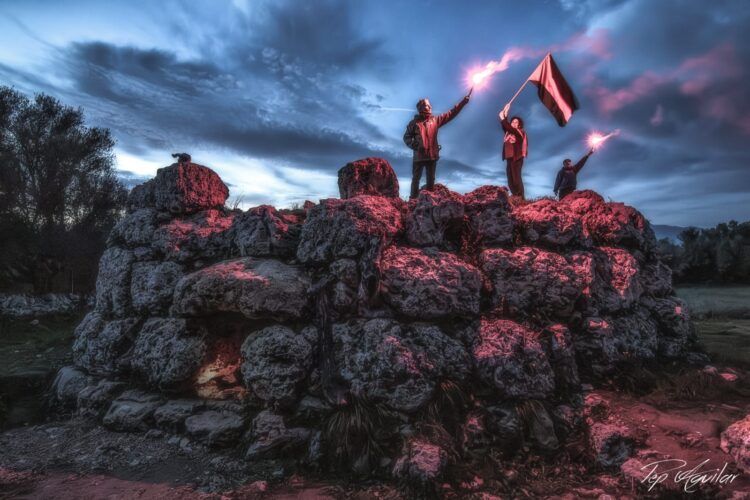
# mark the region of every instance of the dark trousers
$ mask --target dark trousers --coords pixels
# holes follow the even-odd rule
[[[426,189],[431,191],[435,183],[436,167],[437,160],[429,160],[425,161],[413,162],[410,198],[417,198],[419,191],[419,185],[421,181],[422,173],[423,169],[426,169]]]
[[[561,200],[570,194],[575,191],[575,188],[563,188],[565,189],[560,189],[558,193],[559,199],[560,200]]]
[[[506,159],[506,172],[508,184],[511,194],[524,198],[524,188],[521,173],[523,165],[524,159],[521,158],[516,160],[510,159]]]

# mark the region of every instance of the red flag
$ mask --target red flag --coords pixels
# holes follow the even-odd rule
[[[576,97],[550,54],[547,55],[531,75],[528,80],[538,86],[538,95],[543,104],[548,108],[561,127],[567,124],[575,110],[579,109],[579,105]]]

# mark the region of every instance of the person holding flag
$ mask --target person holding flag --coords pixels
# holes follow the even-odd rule
[[[518,196],[524,200],[524,187],[522,179],[521,172],[525,158],[528,152],[528,142],[523,121],[519,116],[513,116],[508,122],[508,117],[510,106],[509,102],[499,114],[500,123],[504,132],[504,136],[502,152],[502,159],[506,161],[506,173],[508,185],[512,195]]]
[[[549,52],[498,115],[505,134],[503,148],[502,157],[506,162],[506,169],[508,184],[512,194],[524,198],[524,188],[521,173],[523,161],[528,152],[528,141],[523,125],[523,121],[518,117],[514,117],[508,122],[507,118],[512,103],[529,82],[537,86],[539,99],[551,113],[561,127],[567,124],[575,110],[579,109],[578,101],[569,85],[560,71]]]
[[[559,200],[563,199],[577,189],[577,175],[583,167],[589,158],[594,152],[593,146],[574,166],[569,158],[563,161],[563,165],[557,175],[553,190]]]

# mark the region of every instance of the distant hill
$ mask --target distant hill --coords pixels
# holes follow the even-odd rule
[[[670,239],[674,243],[679,244],[681,243],[678,238],[679,234],[688,227],[667,225],[663,225],[653,224],[652,227],[656,235],[657,239],[661,239],[666,238]]]

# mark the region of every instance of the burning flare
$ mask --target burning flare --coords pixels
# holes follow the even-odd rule
[[[587,143],[589,147],[593,149],[597,149],[605,142],[610,138],[614,136],[619,135],[620,130],[618,129],[605,135],[598,132],[593,132],[587,136]]]

